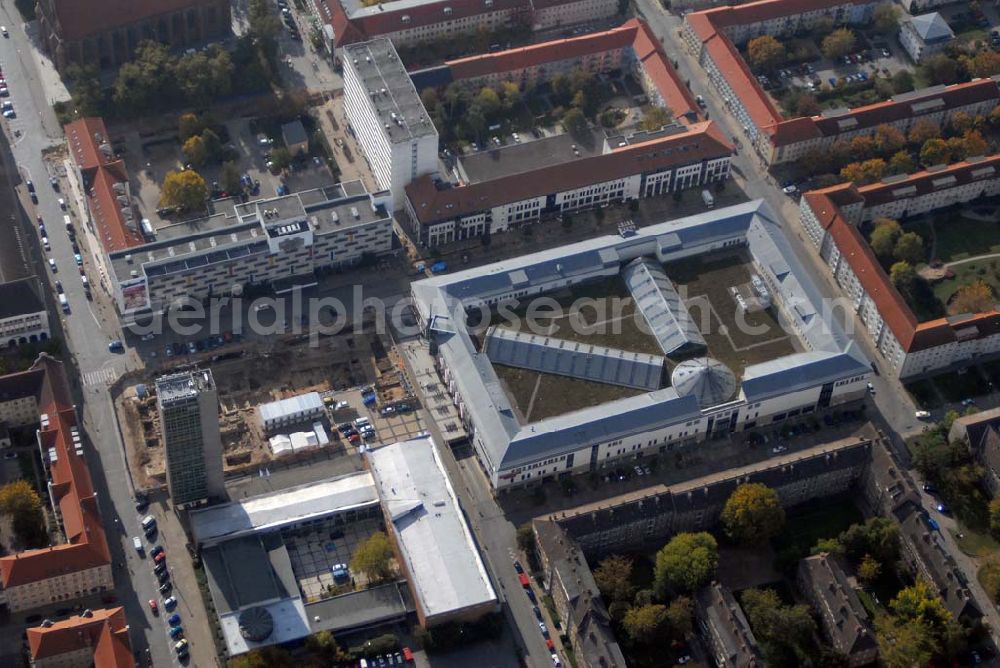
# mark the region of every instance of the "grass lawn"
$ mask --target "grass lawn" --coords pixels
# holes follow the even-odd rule
[[[520,411],[527,422],[535,422],[546,418],[640,394],[645,391],[619,386],[594,382],[500,365],[495,367],[498,376],[506,387],[511,400]]]
[[[936,259],[949,262],[992,252],[1000,252],[1000,228],[994,223],[963,218],[958,210],[950,209],[943,214],[935,217],[934,226],[936,241]]]
[[[965,263],[951,267],[955,274],[955,278],[943,280],[932,285],[933,293],[944,306],[960,286],[968,284],[977,280],[983,280],[992,286],[995,293],[1000,293],[1000,258],[993,258],[984,260]],[[993,262],[997,262],[997,270],[993,270]]]
[[[797,560],[809,555],[811,548],[821,539],[834,538],[853,524],[864,522],[864,517],[850,498],[845,496],[806,504],[789,513],[783,531],[772,540],[772,545],[781,558]]]
[[[994,554],[1000,550],[1000,544],[992,537],[989,534],[975,531],[960,523],[958,531],[951,531],[953,537],[961,550],[969,556],[979,558],[987,557]]]

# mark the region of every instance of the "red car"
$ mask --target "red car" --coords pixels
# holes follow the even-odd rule
[[[156,599],[150,599],[148,602],[150,608],[154,615],[158,616],[159,612],[158,611],[158,605]]]
[[[546,640],[546,644],[547,648],[552,653],[555,649],[554,643],[551,638],[547,638]]]
[[[166,556],[165,552],[160,552],[154,556],[154,562],[158,564],[166,560]]]
[[[530,581],[526,573],[521,572],[518,576],[518,578],[522,587],[526,588],[530,587]]]
[[[413,654],[409,647],[403,647],[403,657],[405,661],[410,662],[414,661]]]

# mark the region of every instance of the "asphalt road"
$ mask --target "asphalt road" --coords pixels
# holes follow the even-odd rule
[[[87,301],[74,261],[71,243],[61,223],[63,214],[57,202],[58,195],[48,185],[49,174],[41,150],[63,142],[62,132],[46,99],[31,48],[12,3],[4,3],[0,10],[0,21],[9,27],[10,38],[0,40],[0,58],[17,117],[4,123],[21,178],[35,181],[39,199],[37,207],[28,206],[29,216],[41,215],[46,222],[52,249],[50,253],[39,251],[37,237],[32,240],[34,257],[51,257],[56,261],[58,272],[54,274],[40,265],[36,270],[43,279],[61,281],[72,309],[69,315],[57,314],[71,354],[68,363],[77,367],[78,378],[110,368],[125,369],[124,356],[108,353],[107,342],[118,337],[117,323],[109,314],[105,296],[95,287],[95,302]],[[88,456],[102,515],[109,530],[109,542],[116,564],[125,563],[128,569],[115,568],[116,592],[120,604],[125,606],[130,626],[133,649],[141,656],[148,646],[157,666],[176,662],[168,645],[163,620],[152,616],[145,601],[159,597],[145,561],[141,566],[130,543],[132,535],[141,535],[132,499],[132,492],[107,386],[100,383],[86,389],[76,386],[78,405],[90,445]],[[21,198],[28,201],[22,185]],[[62,186],[64,193],[69,190],[64,180]],[[79,212],[73,218],[80,225]]]

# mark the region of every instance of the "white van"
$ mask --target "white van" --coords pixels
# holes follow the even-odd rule
[[[58,297],[61,308],[63,312],[68,314],[70,312],[70,308],[67,297],[66,297],[65,293],[59,293]]]
[[[144,549],[142,541],[139,537],[133,537],[133,545],[137,553],[141,555],[144,553]]]
[[[356,428],[362,428],[370,425],[370,420],[366,417],[361,417],[353,421],[353,423]]]
[[[156,521],[154,517],[150,515],[148,515],[142,520],[141,525],[143,530],[147,531],[156,525]]]
[[[359,668],[368,668],[369,666],[367,659],[363,658],[362,657],[359,664]]]
[[[71,237],[75,232],[70,216],[64,214],[64,223],[66,231],[67,231]]]

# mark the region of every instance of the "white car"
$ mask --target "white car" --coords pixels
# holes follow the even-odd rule
[[[772,448],[772,453],[775,454],[779,454],[787,451],[787,447],[783,445],[777,445]]]
[[[925,410],[919,410],[915,412],[915,418],[920,419],[927,419],[931,417],[930,412]]]
[[[798,192],[798,188],[796,184],[791,184],[782,188],[782,192],[787,195],[792,195]]]
[[[65,211],[67,207],[66,208],[66,203],[64,199],[60,198],[57,200],[61,209]]]
[[[0,26],[0,32],[5,38],[9,38],[9,34],[8,30],[6,26]]]
[[[7,109],[3,111],[3,114],[4,118],[11,119],[16,117],[16,115],[13,109]]]

